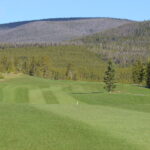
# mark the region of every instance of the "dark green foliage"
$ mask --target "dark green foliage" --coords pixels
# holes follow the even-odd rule
[[[35,58],[33,56],[30,60],[29,71],[30,72],[28,72],[30,76],[34,76],[34,75],[36,71],[36,67]]]
[[[149,89],[150,87],[150,62],[148,63],[147,63],[146,76],[146,84]]]
[[[110,61],[109,60],[107,69],[105,73],[104,80],[105,84],[106,84],[104,88],[109,92],[113,91],[116,87],[115,82],[115,71],[112,61]]]
[[[133,66],[132,74],[133,80],[133,82],[138,84],[143,82],[145,74],[145,69],[144,65],[141,61],[137,61]]]

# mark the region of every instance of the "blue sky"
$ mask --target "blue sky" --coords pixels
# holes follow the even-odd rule
[[[64,17],[104,17],[123,18],[135,20],[150,20],[150,0],[0,0],[0,23],[4,23],[16,21],[30,20],[37,19]]]

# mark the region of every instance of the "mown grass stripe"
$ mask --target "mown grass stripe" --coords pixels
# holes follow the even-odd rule
[[[16,86],[12,86],[10,85],[9,87],[9,85],[3,88],[3,102],[10,103],[14,103],[15,101],[15,91],[14,93]]]
[[[29,93],[29,99],[31,104],[46,104],[45,99],[43,96],[41,89],[33,89],[35,90],[30,90]]]
[[[77,102],[75,98],[74,98],[64,91],[63,90],[62,88],[58,87],[52,87],[51,90],[53,93],[55,97],[56,97],[60,104],[76,104]]]
[[[0,102],[4,101],[3,100],[3,90],[4,89],[0,88]]]
[[[48,91],[44,91],[42,92],[45,100],[47,104],[59,104],[59,101],[58,103],[57,99],[53,93],[54,92]]]
[[[15,89],[15,102],[20,103],[28,103],[29,101],[29,92],[28,88],[24,87],[19,87]]]

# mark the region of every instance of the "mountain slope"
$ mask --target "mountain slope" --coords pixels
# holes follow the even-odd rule
[[[130,23],[133,21],[126,20],[107,18],[67,18],[65,19],[53,19],[41,20],[29,21],[14,23],[0,25],[0,42],[3,43],[46,43],[59,42],[67,40],[71,40],[71,39],[83,36],[92,34],[114,28],[124,24]]]
[[[102,54],[105,58],[106,59],[113,59],[118,63],[122,63],[127,64],[132,63],[137,59],[141,59],[145,60],[149,58],[150,56],[150,21],[146,21],[142,22],[139,22],[127,24],[118,27],[113,29],[91,35],[80,38],[72,42],[79,43],[81,43],[87,45],[91,45],[95,47],[96,47],[96,52]]]
[[[126,24],[112,29],[110,29],[106,31],[101,32],[81,38],[78,40],[86,44],[99,44],[103,42],[107,42],[108,45],[108,42],[116,42],[125,40],[130,39],[130,42],[133,41],[133,37],[134,39],[134,41],[139,41],[136,43],[140,42],[141,38],[142,39],[148,40],[146,39],[150,37],[150,21],[146,21],[142,22],[138,22]]]

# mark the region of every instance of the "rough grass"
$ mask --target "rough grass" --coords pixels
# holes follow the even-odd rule
[[[132,85],[124,85],[126,84],[119,85],[115,92],[111,94],[106,93],[103,89],[103,84],[95,82],[56,81],[54,81],[24,76],[22,77],[4,81],[0,83],[0,150],[63,150],[139,150],[149,150],[150,144],[150,93],[149,89]]]

